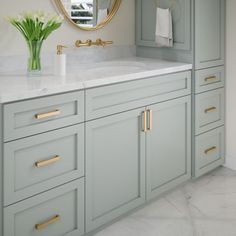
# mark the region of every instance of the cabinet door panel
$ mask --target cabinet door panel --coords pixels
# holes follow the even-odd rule
[[[101,225],[136,207],[145,201],[144,171],[145,163],[145,135],[141,131],[141,115],[143,110],[137,110],[131,111],[108,117],[92,121],[86,124],[86,198],[86,227],[87,231],[91,231]]]
[[[225,22],[225,0],[196,0],[195,3],[195,57],[196,69],[198,69],[215,66],[224,65],[224,40],[225,34],[224,35]]]
[[[186,97],[151,106],[150,108],[153,112],[153,127],[151,131],[147,133],[147,195],[148,199],[152,198],[174,186],[190,178],[190,138],[191,123],[190,104],[190,97]]]

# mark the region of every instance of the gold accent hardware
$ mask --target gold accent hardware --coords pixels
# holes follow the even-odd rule
[[[147,132],[147,111],[145,111],[147,110],[143,111],[142,115],[143,113],[143,127],[142,132]]]
[[[210,76],[205,78],[205,82],[212,81],[212,80],[216,80],[218,78],[215,76]]]
[[[55,223],[61,219],[62,218],[58,215],[57,215],[53,217],[52,218],[45,222],[40,224],[36,224],[35,227],[36,230],[41,230],[49,226],[50,225]]]
[[[43,119],[48,118],[54,116],[60,115],[61,111],[60,113],[60,110],[55,110],[50,112],[44,113],[40,113],[35,115],[35,118],[38,119]]]
[[[60,156],[56,156],[48,160],[41,161],[35,162],[35,166],[38,168],[46,166],[52,164],[61,160],[61,157]]]
[[[61,55],[63,52],[63,48],[68,48],[66,46],[62,45],[57,45],[57,55]]]
[[[84,42],[80,41],[82,40],[78,40],[75,42],[75,46],[77,47],[81,47],[86,46],[88,47],[93,46],[100,46],[105,47],[105,46],[113,44],[113,41],[104,41],[101,39],[97,39],[96,41],[88,40]]]
[[[211,107],[207,109],[205,109],[205,113],[215,112],[217,109],[216,107]]]
[[[149,121],[148,124],[149,122],[147,130],[150,131],[153,129],[153,111],[149,109],[148,111],[147,109],[148,112]]]
[[[210,148],[205,150],[204,153],[207,155],[212,152],[216,151],[218,149],[216,148],[218,147],[214,146]]]

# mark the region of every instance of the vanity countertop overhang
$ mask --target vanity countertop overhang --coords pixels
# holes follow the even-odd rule
[[[85,89],[118,83],[141,79],[156,76],[191,70],[193,65],[189,64],[160,60],[135,57],[132,58],[93,63],[86,63],[73,66],[68,66],[67,71],[68,71],[67,76],[63,77],[54,76],[49,73],[46,73],[39,77],[27,77],[27,75],[19,72],[0,74],[0,103],[4,103],[39,97],[72,91]]]

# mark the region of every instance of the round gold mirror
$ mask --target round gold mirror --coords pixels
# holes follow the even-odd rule
[[[114,16],[118,10],[121,2],[121,0],[54,0],[56,4],[65,17],[74,25],[79,28],[85,30],[96,30],[101,28],[111,21]]]

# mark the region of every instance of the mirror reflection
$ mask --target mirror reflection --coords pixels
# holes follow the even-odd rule
[[[112,11],[116,0],[61,0],[65,10],[70,18],[74,23],[80,27],[87,28],[93,28],[95,27],[107,19],[107,18]]]

